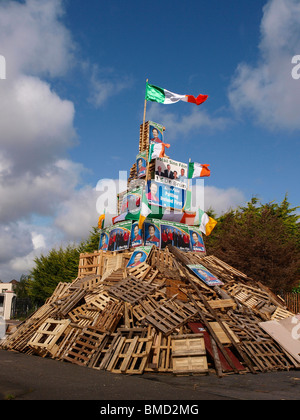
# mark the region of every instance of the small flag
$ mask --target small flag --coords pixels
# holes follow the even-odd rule
[[[149,163],[152,159],[161,158],[165,156],[165,150],[166,148],[170,148],[170,144],[162,143],[154,143],[156,144],[151,144],[149,150]]]
[[[166,104],[173,104],[182,101],[192,103],[199,105],[203,103],[208,99],[208,95],[202,95],[200,94],[197,98],[191,95],[182,95],[171,92],[167,90],[147,83],[146,88],[146,100]]]
[[[206,164],[202,164],[194,162],[190,162],[192,163],[189,163],[188,177],[190,179],[201,177],[209,177],[211,173],[209,167],[211,165]]]
[[[98,229],[102,229],[104,228],[105,218],[105,212],[101,215],[100,216],[98,222]]]
[[[146,197],[145,190],[143,193],[142,203],[140,212],[139,221],[138,223],[139,229],[142,229],[144,222],[151,212],[151,208]]]
[[[199,209],[199,226],[202,233],[203,233],[207,236],[209,236],[217,224],[217,221],[210,217],[203,211]]]

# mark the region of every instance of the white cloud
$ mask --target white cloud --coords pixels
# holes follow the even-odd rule
[[[155,104],[151,104],[148,108],[147,113],[147,119],[154,121],[158,121],[167,128],[166,134],[166,138],[174,140],[190,135],[192,132],[201,128],[207,128],[214,131],[217,130],[222,130],[229,124],[229,120],[226,117],[214,116],[209,115],[207,111],[193,105],[188,104],[187,106],[190,107],[190,113],[186,115],[177,114],[172,106],[163,106]]]
[[[231,104],[236,111],[241,112],[245,111],[250,112],[257,122],[271,129],[279,128],[288,129],[300,129],[300,123],[299,115],[300,103],[299,82],[291,77],[292,66],[291,61],[293,56],[300,51],[300,4],[298,0],[269,0],[263,10],[263,18],[261,24],[261,39],[259,47],[259,59],[257,65],[253,66],[246,63],[240,63],[229,89],[229,97]]]
[[[23,2],[9,1],[0,3],[0,41],[1,53],[5,56],[7,67],[6,80],[0,82],[0,197],[0,275],[2,280],[8,281],[32,267],[33,259],[42,251],[49,249],[64,238],[63,231],[47,226],[32,225],[30,221],[33,215],[55,218],[59,205],[77,194],[77,187],[84,169],[82,165],[74,163],[66,158],[68,149],[76,142],[76,133],[74,127],[75,108],[72,102],[59,96],[53,89],[49,81],[42,79],[62,76],[67,72],[73,62],[74,44],[70,34],[61,21],[63,9],[61,0],[27,0]]]
[[[235,209],[236,207],[245,203],[246,199],[243,192],[233,187],[225,189],[218,188],[213,186],[205,186],[203,181],[200,181],[192,186],[192,208],[194,212],[199,208],[205,211],[209,210],[210,208],[219,216],[224,213],[225,213],[231,209]]]

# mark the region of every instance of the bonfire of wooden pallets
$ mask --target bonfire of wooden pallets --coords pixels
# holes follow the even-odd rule
[[[80,255],[78,276],[72,283],[59,283],[51,297],[32,315],[21,324],[15,332],[5,338],[1,344],[2,349],[46,357],[95,369],[124,374],[163,373],[180,374],[206,374],[215,373],[220,377],[231,373],[264,372],[299,368],[299,362],[261,327],[260,323],[285,319],[295,315],[286,309],[284,301],[262,285],[214,256],[201,256],[195,252],[184,253],[171,246],[164,250],[153,248],[146,262],[135,268],[126,268],[133,250],[121,252],[98,252]],[[222,282],[222,286],[208,286],[190,271],[188,264],[201,264]]]

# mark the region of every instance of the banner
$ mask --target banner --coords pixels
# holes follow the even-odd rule
[[[124,250],[129,249],[130,245],[130,240],[132,224],[132,221],[125,221],[109,227],[105,229],[105,232],[109,234],[108,249],[108,251],[120,251]]]
[[[187,189],[188,180],[187,175],[188,165],[184,163],[175,161],[171,159],[167,158],[157,158],[155,162],[155,181],[183,189]]]
[[[133,253],[127,265],[127,268],[133,268],[138,266],[142,263],[146,261],[151,251],[152,247],[153,246],[141,246],[137,248],[136,249]]]
[[[143,233],[142,229],[139,229],[138,223],[134,223],[132,224],[131,237],[131,247],[135,247],[143,245]]]
[[[148,220],[148,218],[144,224],[144,245],[149,246],[154,245],[159,248],[160,248],[161,241],[160,226],[160,222],[156,220]]]
[[[196,264],[198,265],[187,265],[199,279],[201,279],[206,285],[211,286],[219,285],[223,285],[223,283],[211,273],[202,265],[200,264]]]
[[[147,151],[143,151],[145,152],[141,152],[138,156],[137,154],[136,160],[137,176],[139,178],[145,177],[146,176],[147,162]]]
[[[164,143],[164,134],[163,136],[164,131],[164,127],[161,125],[151,121],[149,121],[149,144],[160,143]]]
[[[169,244],[183,251],[190,251],[190,239],[189,230],[188,226],[180,223],[172,222],[164,221],[166,222],[161,222],[161,249],[163,249]]]
[[[191,229],[189,230],[190,238],[190,245],[191,251],[196,252],[201,252],[205,253],[206,252],[204,243],[202,235],[200,228],[194,227],[193,227],[192,231]]]

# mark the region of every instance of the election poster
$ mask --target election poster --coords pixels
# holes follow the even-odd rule
[[[144,151],[137,155],[136,160],[137,176],[138,178],[142,178],[146,176],[147,164],[147,151]]]
[[[155,181],[168,185],[184,189],[187,189],[188,181],[187,175],[188,167],[186,163],[179,162],[168,158],[156,158],[155,163]]]
[[[141,247],[137,247],[135,251],[133,253],[127,265],[127,268],[133,268],[138,266],[147,260],[152,248],[152,246],[139,246]]]
[[[99,250],[106,251],[108,250],[109,238],[109,233],[106,232],[106,230],[102,230],[100,237],[99,248]]]
[[[164,127],[161,125],[157,123],[150,121],[149,122],[149,144],[162,143],[164,142]]]
[[[132,221],[125,221],[116,224],[105,229],[105,230],[109,235],[108,247],[108,251],[120,251],[128,249],[130,246],[130,239],[131,235]]]
[[[204,243],[201,231],[198,227],[193,227],[191,230],[191,227],[189,231],[190,235],[190,243],[191,251],[195,252],[199,252],[204,253],[206,252]]]
[[[185,189],[180,188],[151,180],[147,182],[146,192],[146,196],[148,203],[152,206],[158,206],[167,209],[183,210],[185,208],[187,211],[190,206],[190,196]]]
[[[132,224],[131,237],[131,247],[135,247],[143,245],[143,233],[141,228],[140,230],[137,222]]]
[[[190,239],[189,230],[187,226],[183,224],[174,222],[161,221],[161,249],[163,249],[169,244],[183,251],[190,251]]]
[[[156,247],[160,248],[161,239],[160,234],[160,221],[152,219],[153,220],[147,219],[145,223],[144,224],[144,245],[148,246],[153,245],[157,246]]]
[[[123,197],[120,212],[120,214],[127,213],[135,214],[139,213],[140,209],[141,202],[142,196],[142,187],[138,187],[138,188],[131,190],[133,191],[128,191]]]
[[[211,286],[216,286],[223,285],[223,283],[216,277],[206,269],[203,265],[199,264],[195,265],[187,265],[197,277],[203,281],[206,285]]]

